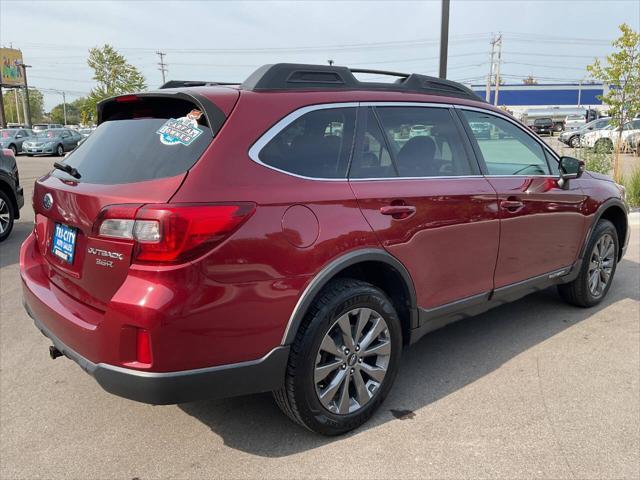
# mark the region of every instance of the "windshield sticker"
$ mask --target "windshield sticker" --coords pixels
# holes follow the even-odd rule
[[[169,119],[156,132],[160,137],[161,143],[165,145],[174,145],[181,144],[187,146],[191,144],[199,136],[204,132],[198,126],[198,120],[202,115],[201,111],[194,109],[185,116],[177,119]]]

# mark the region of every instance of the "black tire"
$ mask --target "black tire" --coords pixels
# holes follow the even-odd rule
[[[601,219],[596,226],[590,237],[586,247],[579,275],[576,279],[569,283],[560,285],[558,287],[559,294],[565,301],[573,305],[581,307],[591,307],[596,305],[602,301],[611,287],[615,273],[617,265],[619,250],[619,242],[615,226],[609,220]],[[614,250],[611,271],[604,289],[600,293],[595,294],[591,291],[589,273],[594,249],[599,240],[607,235],[613,239]]]
[[[64,156],[64,148],[62,145],[58,145],[56,148],[56,153],[58,157]]]
[[[16,157],[18,153],[17,148],[14,144],[10,144],[9,147],[9,148],[13,153],[14,157]]]
[[[576,135],[570,138],[568,143],[570,147],[574,148],[578,148],[580,145],[580,137]]]
[[[11,202],[6,193],[0,190],[0,242],[2,242],[8,238],[12,230],[14,223],[15,215],[13,202]]]
[[[381,290],[368,283],[353,279],[338,279],[331,282],[320,294],[309,309],[297,333],[292,345],[285,377],[284,387],[273,393],[276,402],[283,412],[295,422],[316,433],[333,436],[343,434],[360,426],[368,420],[383,401],[390,390],[398,370],[402,346],[402,333],[400,321],[391,302]],[[329,411],[320,401],[315,379],[317,359],[321,358],[321,345],[326,335],[337,325],[337,319],[346,313],[359,308],[370,309],[379,314],[386,324],[390,350],[386,372],[380,384],[367,401],[353,412],[340,414]],[[355,389],[355,377],[350,377],[347,382],[347,394],[351,393],[349,380]],[[346,365],[346,360],[340,369],[336,367],[334,381]],[[361,376],[359,367],[355,373]],[[350,361],[349,365],[359,365]],[[343,376],[350,375],[346,370]]]
[[[602,139],[597,140],[594,146],[594,148],[595,152],[600,153],[607,153],[611,152],[613,148],[613,144],[611,140],[606,138],[602,138]]]

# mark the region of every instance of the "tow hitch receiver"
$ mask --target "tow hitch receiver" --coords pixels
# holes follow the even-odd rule
[[[58,349],[54,346],[50,346],[49,349],[49,354],[51,359],[55,359],[61,356],[63,356],[63,353]]]

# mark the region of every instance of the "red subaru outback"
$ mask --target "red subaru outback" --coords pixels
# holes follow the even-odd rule
[[[628,241],[627,209],[622,188],[606,177],[584,171],[581,161],[559,156],[522,124],[480,100],[463,85],[415,74],[401,75],[395,83],[360,82],[346,67],[279,64],[263,66],[238,87],[176,81],[157,91],[111,98],[99,105],[99,125],[95,133],[34,186],[35,229],[22,246],[20,257],[25,304],[38,329],[53,342],[50,355],[71,357],[109,392],[143,402],[162,404],[272,390],[283,412],[300,424],[322,434],[340,434],[361,425],[375,412],[392,386],[403,348],[436,328],[554,284],[568,302],[585,308],[599,303],[607,293]]]

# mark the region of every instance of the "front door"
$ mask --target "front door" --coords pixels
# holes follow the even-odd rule
[[[414,282],[419,307],[430,309],[492,290],[499,235],[499,225],[496,194],[487,180],[481,175],[455,117],[447,106],[388,106],[380,105],[366,107],[364,115],[350,171],[350,183],[364,216],[375,232],[382,246],[406,266]]]
[[[571,266],[577,257],[588,225],[582,209],[586,198],[580,186],[580,180],[570,180],[562,189],[558,184],[557,161],[533,135],[506,118],[483,111],[460,108],[463,120],[467,122],[475,149],[488,180],[497,192],[501,225],[500,246],[495,276],[495,287],[498,288]]]

